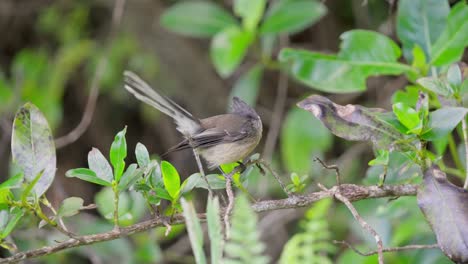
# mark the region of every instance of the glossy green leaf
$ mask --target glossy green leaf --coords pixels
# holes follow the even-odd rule
[[[389,38],[376,32],[361,30],[353,30],[343,33],[341,36],[342,42],[340,46],[340,52],[336,55],[321,54],[321,53],[285,48],[280,52],[279,59],[284,65],[288,67],[289,72],[297,79],[306,85],[322,91],[330,92],[343,93],[362,91],[366,89],[366,79],[371,76],[384,75],[398,75],[404,73],[415,73],[415,70],[408,66],[397,62],[401,54],[399,47]]]
[[[42,175],[38,182],[34,188],[34,192],[38,197],[45,193],[51,184],[54,178],[56,170],[56,154],[52,134],[46,119],[37,107],[30,103],[26,103],[16,114],[14,119],[11,144],[12,157],[14,162],[22,169],[26,182],[32,182],[37,175],[42,171]]]
[[[196,264],[202,264],[207,263],[205,254],[203,250],[203,233],[200,222],[198,218],[193,205],[185,200],[186,199],[181,199],[181,203],[183,210],[183,214],[185,219],[187,230],[195,259]]]
[[[210,244],[211,263],[222,263],[223,244],[223,240],[222,227],[220,216],[221,215],[219,202],[218,197],[208,197],[206,217],[207,219],[208,232]]]
[[[401,123],[411,132],[415,134],[419,134],[421,132],[422,128],[422,120],[421,120],[418,112],[414,109],[402,103],[397,103],[393,105],[393,111],[396,116]]]
[[[448,17],[447,24],[444,30],[433,46],[431,54],[431,63],[436,66],[441,66],[450,64],[460,60],[466,47],[468,44],[468,7],[465,1],[459,1],[451,10]]]
[[[121,191],[125,190],[132,186],[136,181],[142,177],[143,173],[142,169],[137,169],[137,165],[135,164],[131,164],[122,176],[119,182],[118,186],[118,190]]]
[[[237,24],[236,19],[225,10],[219,6],[209,1],[187,1],[185,2],[178,2],[163,13],[160,22],[162,26],[174,32],[185,35],[197,37],[211,37],[226,28]]]
[[[225,29],[214,36],[211,43],[210,53],[211,59],[217,71],[222,77],[226,77],[230,76],[242,61],[245,56],[249,46],[253,40],[253,36],[251,32],[244,31],[240,28],[236,26],[232,26]]]
[[[260,28],[260,32],[263,34],[294,33],[302,31],[316,22],[326,14],[327,10],[324,4],[318,1],[306,0],[282,0],[278,1],[275,1],[269,10]]]
[[[126,127],[116,135],[110,149],[110,160],[114,168],[114,179],[118,182],[123,173],[125,166],[125,162],[124,160],[127,154],[127,146],[125,137],[126,131]]]
[[[92,149],[88,154],[88,165],[91,170],[94,171],[97,177],[107,182],[112,182],[113,178],[113,174],[112,169],[108,161],[107,160],[100,151],[96,148],[92,148]]]
[[[135,154],[139,167],[142,168],[148,166],[150,162],[150,159],[149,154],[147,149],[143,144],[138,142],[135,149]]]
[[[456,107],[447,107],[436,110],[430,113],[429,118],[428,131],[423,134],[422,137],[423,139],[431,141],[439,138],[444,137],[452,131],[461,121],[465,116],[468,111],[468,108]]]
[[[392,96],[392,100],[391,100],[393,104],[400,103],[402,103],[409,106],[416,106],[419,97],[419,93],[420,87],[415,85],[407,85],[404,90],[399,90],[395,92]]]
[[[250,106],[255,106],[257,99],[261,82],[262,75],[263,73],[263,69],[261,65],[257,65],[253,67],[239,78],[234,85],[229,96],[231,99],[236,96],[240,98]]]
[[[4,228],[4,229],[1,230],[0,239],[3,239],[7,237],[13,230],[23,215],[24,215],[24,211],[21,208],[17,207],[13,207],[8,213],[8,222]]]
[[[254,31],[256,28],[263,15],[266,3],[266,0],[234,0],[234,13],[242,18],[242,22],[244,29],[250,31]]]
[[[403,45],[403,49],[404,55],[408,62],[412,62],[413,60],[412,51],[416,44],[423,49],[426,56],[430,61],[431,48],[441,34],[445,27],[447,22],[447,18],[450,8],[447,0],[402,0],[398,2],[397,25],[397,34]]]
[[[449,97],[453,95],[454,94],[454,90],[452,88],[445,80],[437,78],[431,77],[425,77],[417,79],[417,83],[418,83],[425,88],[429,90],[445,97]]]
[[[332,136],[328,129],[316,118],[306,111],[295,108],[288,112],[282,128],[281,139],[281,155],[289,172],[296,172],[300,174],[305,174],[309,172],[312,167],[312,160],[314,155],[316,156],[328,150],[332,143]]]
[[[84,200],[82,198],[78,197],[69,197],[62,201],[62,202],[57,212],[57,217],[70,217],[79,213],[79,212],[83,207]]]
[[[20,188],[24,178],[23,175],[23,173],[19,172],[21,173],[18,173],[4,182],[0,184],[0,190],[9,189]]]
[[[166,161],[162,161],[161,166],[162,175],[165,188],[169,194],[173,199],[176,198],[180,188],[180,177],[175,167],[170,163]]]
[[[439,247],[450,259],[456,263],[464,263],[468,262],[468,202],[468,192],[462,188],[454,185],[448,181],[445,174],[436,167],[431,167],[425,172],[423,185],[418,190],[417,197],[418,205],[424,214],[426,219],[430,224],[436,236]]]
[[[111,186],[111,183],[104,180],[98,177],[95,172],[89,169],[85,168],[78,168],[76,169],[72,169],[67,171],[66,174],[67,177],[74,177],[86,181],[105,186]]]

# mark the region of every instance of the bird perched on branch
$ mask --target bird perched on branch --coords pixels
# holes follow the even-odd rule
[[[175,122],[177,126],[177,130],[186,138],[178,144],[169,149],[165,154],[175,151],[186,149],[193,149],[207,161],[209,169],[217,168],[222,164],[231,163],[244,159],[252,152],[259,142],[262,136],[262,123],[260,117],[253,108],[237,97],[233,98],[231,112],[202,119],[197,119],[193,115],[170,99],[162,95],[153,89],[144,81],[134,73],[125,70],[124,74],[125,84],[125,88],[138,99],[154,107],[165,114],[171,117]]]

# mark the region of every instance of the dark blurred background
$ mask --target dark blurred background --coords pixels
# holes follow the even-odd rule
[[[86,157],[92,146],[98,148],[106,155],[115,134],[127,125],[128,163],[135,160],[133,150],[137,142],[143,142],[153,155],[162,154],[181,139],[171,119],[138,101],[123,89],[122,72],[127,69],[137,73],[153,86],[161,90],[176,102],[200,118],[226,112],[229,105],[229,95],[234,84],[256,58],[253,52],[249,53],[245,61],[231,77],[223,79],[215,71],[209,56],[210,40],[185,37],[168,31],[160,25],[159,18],[166,9],[177,1],[161,0],[127,0],[120,21],[112,21],[115,2],[111,0],[56,1],[46,0],[0,0],[0,164],[0,182],[9,176],[11,124],[16,110],[26,101],[31,101],[43,111],[60,143],[57,147],[58,169],[55,180],[47,195],[53,204],[58,205],[65,197],[76,196],[84,198],[86,204],[93,203],[98,187],[79,180],[65,177],[65,172],[72,168],[87,167]],[[290,37],[288,46],[328,53],[338,51],[340,33],[357,28],[377,31],[395,39],[395,15],[396,5],[395,1],[327,0],[323,1],[329,12],[313,26]],[[333,173],[323,170],[311,160],[315,155],[339,165],[343,175],[343,181],[361,183],[366,175],[367,162],[372,159],[372,148],[364,143],[351,144],[326,134],[315,136],[317,141],[326,142],[323,148],[307,153],[306,160],[312,165],[301,173],[308,175],[310,183],[334,184]],[[278,258],[284,244],[297,229],[296,225],[306,209],[267,212],[260,216],[260,230],[267,245],[267,253],[274,259]],[[340,95],[327,94],[330,99],[340,104],[357,103],[367,106],[389,108],[391,94],[408,84],[404,76],[369,78],[366,92]],[[256,106],[265,126],[264,139],[269,132],[274,107],[277,91],[279,72],[271,70],[264,73]],[[166,262],[191,263],[191,251],[186,235],[181,231],[168,239],[156,234],[160,250],[148,252],[166,257]],[[330,221],[334,238],[355,241],[370,241],[367,248],[372,247],[372,240],[355,226],[346,210],[336,209]],[[116,259],[118,264],[130,257],[118,255],[127,250],[135,252],[140,239],[137,235],[130,244],[114,244],[121,252],[112,251],[110,247],[80,249],[81,261],[109,263],[110,259]],[[385,237],[393,231],[386,227],[398,225],[402,220],[380,217],[374,213],[387,201],[363,201],[355,205]],[[254,175],[248,187],[256,199],[280,198],[284,195],[270,176]],[[301,98],[317,92],[289,79],[284,111],[279,118],[285,119]],[[170,154],[167,159],[174,164],[184,179],[198,170],[190,151]],[[75,130],[81,122],[94,86],[98,87],[95,108],[89,116],[90,122],[80,137],[69,143],[60,138]],[[280,127],[272,158],[274,166],[288,182],[289,171],[281,149],[285,128]],[[215,1],[231,11],[233,1]],[[309,132],[311,128],[293,127],[300,134]],[[265,143],[263,139],[255,151],[263,154]],[[314,127],[320,134],[324,127],[314,120]],[[346,263],[365,263],[350,257]],[[196,191],[196,197],[204,198],[205,191]],[[423,218],[417,217],[410,223],[418,225]],[[433,238],[428,230],[425,237],[429,242]],[[276,43],[272,54],[277,54],[280,48]],[[97,215],[91,211],[85,222]],[[431,253],[435,262],[441,254]],[[56,262],[67,258],[63,257],[46,261]],[[393,263],[405,263],[395,256]],[[203,210],[203,201],[197,205]],[[104,59],[104,67],[98,69]]]

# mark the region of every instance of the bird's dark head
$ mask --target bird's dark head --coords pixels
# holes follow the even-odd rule
[[[250,106],[239,98],[237,97],[233,97],[231,108],[231,113],[232,113],[247,117],[254,119],[260,119],[260,118],[256,111]]]

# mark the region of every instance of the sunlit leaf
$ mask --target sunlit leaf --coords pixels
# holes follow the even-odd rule
[[[170,163],[164,160],[161,164],[161,170],[165,188],[169,194],[173,199],[176,198],[180,188],[180,177],[175,167]]]
[[[88,153],[88,165],[90,169],[96,173],[96,176],[107,182],[112,182],[113,178],[113,174],[112,169],[110,165],[107,160],[99,150],[95,148],[91,148],[93,149]]]
[[[25,180],[30,183],[42,170],[43,174],[34,188],[34,192],[38,197],[45,193],[51,184],[54,178],[56,170],[56,154],[52,134],[46,119],[37,107],[30,103],[26,103],[16,114],[13,125],[11,148],[13,160],[23,171]]]
[[[124,160],[127,154],[127,146],[125,137],[126,131],[126,127],[116,135],[114,140],[111,146],[110,153],[110,160],[114,168],[114,179],[118,182],[123,173],[125,166],[125,162]]]
[[[111,186],[111,183],[104,180],[98,177],[97,176],[95,172],[89,169],[85,168],[79,168],[75,169],[67,170],[66,175],[68,177],[74,177],[86,181],[105,186]]]
[[[263,14],[265,8],[266,0],[234,0],[234,11],[237,15],[241,17],[243,26],[246,30],[251,31],[255,30]]]

